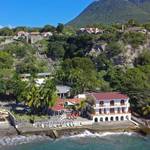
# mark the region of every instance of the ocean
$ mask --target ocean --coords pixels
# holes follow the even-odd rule
[[[150,150],[150,137],[146,137],[139,135],[135,133],[101,133],[93,134],[87,131],[79,135],[68,137],[63,137],[59,139],[55,140],[50,139],[45,137],[36,136],[26,137],[22,136],[18,137],[3,139],[0,140],[0,150],[50,150]]]

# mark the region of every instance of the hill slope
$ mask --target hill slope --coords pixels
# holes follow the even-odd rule
[[[150,20],[150,0],[101,0],[93,2],[91,5],[90,5],[78,16],[75,19],[68,23],[68,25],[81,26],[88,25],[86,24],[103,23],[109,24],[112,23],[120,23],[128,21],[130,19],[134,19],[140,22],[146,22]]]

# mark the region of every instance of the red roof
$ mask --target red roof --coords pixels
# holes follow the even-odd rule
[[[75,104],[79,104],[81,101],[82,100],[78,98],[74,98],[72,99],[65,99],[65,102],[69,102]]]
[[[56,105],[51,108],[53,111],[60,111],[64,110],[64,106],[60,105]]]
[[[70,99],[58,99],[56,103],[62,105],[66,103],[64,102],[69,102],[75,104],[79,104],[80,103],[82,99],[77,98],[74,98]]]
[[[107,100],[120,99],[128,99],[129,97],[128,96],[123,94],[119,92],[103,92],[101,93],[91,93],[90,95],[94,96],[96,99],[97,100]]]
[[[55,106],[54,106],[51,108],[49,109],[52,109],[54,111],[60,111],[65,109],[64,106],[65,102],[69,102],[75,104],[79,104],[81,100],[82,99],[76,98],[72,98],[74,99],[57,99]]]

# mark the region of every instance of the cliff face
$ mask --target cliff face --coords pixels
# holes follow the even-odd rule
[[[113,65],[121,66],[134,67],[135,60],[139,57],[139,55],[143,53],[145,51],[150,51],[150,38],[147,38],[145,42],[142,44],[135,47],[131,44],[127,43],[126,44],[122,41],[120,41],[116,42],[122,46],[122,48],[121,52],[116,55],[111,57],[110,55],[109,59],[115,64]],[[93,45],[92,49],[86,54],[89,55],[91,57],[95,58],[99,55],[102,54],[106,54],[107,48],[109,44],[110,43],[104,42],[98,42],[94,44]],[[113,52],[116,49],[112,49]]]
[[[150,17],[150,0],[99,0],[94,2],[90,5],[78,16],[75,19],[68,23],[68,25],[77,26],[83,26],[93,23],[91,24],[102,23],[106,24],[117,23],[122,23],[127,21],[130,19],[134,19],[140,22],[148,22]]]

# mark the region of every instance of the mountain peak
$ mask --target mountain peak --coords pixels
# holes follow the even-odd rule
[[[105,24],[118,23],[123,23],[129,20],[130,19],[134,19],[142,23],[145,22],[149,21],[150,15],[150,0],[96,0],[91,4],[78,16],[75,19],[68,23],[69,25],[78,26],[84,26],[90,24],[94,24],[101,23]]]

